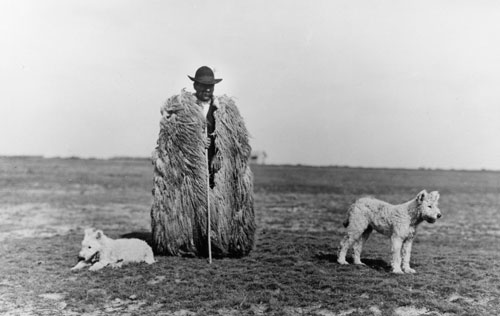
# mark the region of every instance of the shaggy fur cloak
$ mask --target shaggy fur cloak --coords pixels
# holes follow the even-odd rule
[[[153,153],[154,176],[153,203],[151,211],[153,243],[155,252],[159,254],[208,256],[207,236],[207,184],[208,170],[205,146],[206,135],[204,131],[206,124],[201,108],[196,102],[196,97],[191,93],[182,90],[181,94],[169,98],[161,109],[160,131],[156,149]],[[211,231],[212,252],[215,257],[238,257],[246,255],[251,251],[254,242],[255,224],[253,202],[253,176],[248,164],[251,151],[248,139],[248,132],[233,100],[225,95],[220,97],[215,97],[214,104],[218,105],[214,115],[216,121],[215,136],[216,155],[213,160],[220,160],[221,166],[214,176],[215,186],[210,191]]]

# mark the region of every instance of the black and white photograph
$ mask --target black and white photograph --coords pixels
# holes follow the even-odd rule
[[[314,0],[144,0],[0,0],[0,283],[0,316],[144,316],[148,315],[181,316],[500,316],[500,2],[492,0]]]

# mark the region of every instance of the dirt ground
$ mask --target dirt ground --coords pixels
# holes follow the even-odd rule
[[[211,266],[202,258],[157,257],[155,265],[132,264],[119,269],[107,269],[97,272],[81,271],[76,273],[69,270],[76,262],[84,227],[97,227],[114,238],[130,232],[149,232],[153,165],[146,159],[45,159],[37,157],[0,158],[0,315],[361,315],[500,315],[500,172],[477,171],[409,170],[289,166],[253,166],[255,177],[255,209],[258,228],[255,249],[244,259],[216,259]],[[347,206],[360,196],[371,195],[392,203],[402,203],[412,198],[423,189],[441,192],[440,206],[444,217],[435,224],[422,223],[412,253],[412,265],[418,272],[414,275],[394,275],[389,272],[390,244],[387,238],[374,233],[363,250],[362,260],[367,266],[341,266],[336,263],[336,251],[344,232],[342,224]]]

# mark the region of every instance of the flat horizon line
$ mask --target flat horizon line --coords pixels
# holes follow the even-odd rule
[[[270,163],[260,164],[254,163],[253,165],[277,167],[321,168],[334,168],[357,169],[388,170],[404,170],[427,171],[453,171],[476,172],[500,172],[500,169],[476,168],[452,168],[430,167],[402,167],[372,166],[359,166],[339,164],[321,165],[315,165],[299,163]],[[122,160],[149,160],[152,158],[145,156],[122,156],[100,157],[65,156],[55,156],[33,155],[0,155],[0,159],[45,159],[82,160],[101,160],[105,161]]]

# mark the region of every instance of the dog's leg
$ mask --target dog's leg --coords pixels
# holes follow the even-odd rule
[[[359,240],[364,232],[368,228],[369,224],[366,217],[360,209],[354,208],[349,212],[351,212],[349,218],[347,222],[349,223],[347,227],[347,234],[344,238],[341,243],[341,248],[338,254],[337,262],[344,265],[348,264],[346,260],[346,255],[349,248]]]
[[[363,245],[369,237],[373,229],[370,225],[363,233],[360,238],[357,239],[353,246],[353,250],[354,264],[360,265],[364,265],[365,264],[361,262],[360,257],[362,250]]]
[[[410,260],[412,245],[413,239],[409,239],[405,240],[402,246],[402,261],[403,271],[406,273],[416,273],[415,269],[410,268]]]
[[[145,257],[144,261],[148,264],[152,264],[156,262],[154,258],[153,252],[152,251],[148,251],[145,256]]]
[[[352,237],[350,233],[348,233],[343,239],[341,242],[341,246],[338,256],[337,262],[340,264],[345,265],[349,263],[346,260],[346,255],[348,250],[352,245],[355,241]]]
[[[109,264],[108,262],[99,261],[92,265],[89,269],[91,271],[97,271],[103,268]]]
[[[114,268],[121,268],[123,264],[123,260],[121,260],[110,264],[111,267]]]
[[[79,261],[75,266],[71,268],[71,271],[74,271],[79,270],[90,265],[90,264],[84,261]]]
[[[341,243],[341,248],[339,252],[337,261],[338,263],[344,265],[349,263],[346,260],[346,256],[348,249],[352,247],[354,245],[352,244],[357,244],[361,238],[362,232],[357,231],[359,230],[355,230],[353,231],[349,231],[347,235],[344,238]]]
[[[394,235],[391,237],[392,247],[392,260],[391,264],[393,271],[391,272],[398,274],[404,273],[401,269],[401,250],[403,241],[401,237]]]

